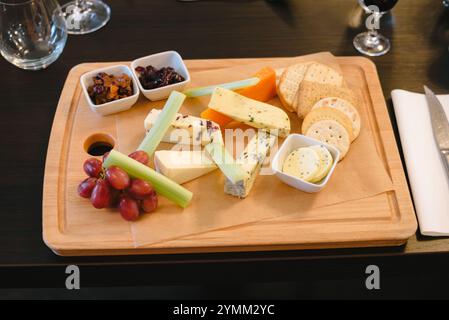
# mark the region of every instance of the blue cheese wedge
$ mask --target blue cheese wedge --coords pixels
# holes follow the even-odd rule
[[[249,193],[254,184],[255,180],[270,149],[276,141],[276,137],[265,131],[260,130],[248,143],[245,149],[234,162],[242,168],[245,174],[243,178],[234,183],[230,180],[226,178],[225,185],[225,193],[242,198],[245,198]]]
[[[178,183],[181,184],[195,179],[217,169],[217,167],[207,153],[203,151],[183,151],[163,150],[155,151],[154,160],[156,170],[165,176]]]
[[[266,130],[275,135],[282,137],[286,137],[290,131],[290,121],[288,115],[281,109],[277,107],[261,102],[245,97],[225,88],[217,87],[212,95],[210,102],[208,106],[212,109],[225,115],[230,117],[235,120],[246,124],[253,127]]]
[[[209,120],[189,115],[185,115],[178,113],[174,120],[162,139],[163,142],[199,145],[204,146],[218,139],[222,140],[220,128],[218,124]],[[144,125],[147,132],[151,129],[162,110],[156,109],[152,109],[144,121]]]
[[[215,163],[220,169],[227,179],[233,183],[237,183],[237,182],[242,180],[246,177],[246,173],[240,165],[238,165],[232,156],[225,147],[223,142],[215,142],[207,145],[204,149],[208,153]]]

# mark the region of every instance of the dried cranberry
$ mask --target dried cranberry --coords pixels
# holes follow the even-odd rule
[[[145,68],[144,68],[140,66],[139,66],[135,68],[135,71],[139,73],[144,74],[145,72]]]
[[[96,85],[93,87],[93,91],[95,94],[99,94],[98,95],[103,93],[104,91],[104,86],[100,85]]]

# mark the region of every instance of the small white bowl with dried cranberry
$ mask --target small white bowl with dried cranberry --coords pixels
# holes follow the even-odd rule
[[[180,91],[190,82],[190,76],[181,56],[175,51],[166,51],[137,59],[131,62],[131,68],[134,74],[135,78],[139,80],[138,85],[141,91],[146,98],[152,101],[162,100],[167,98],[173,90]]]

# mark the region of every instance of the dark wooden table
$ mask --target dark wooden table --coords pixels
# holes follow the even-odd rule
[[[363,294],[364,267],[372,262],[382,265],[392,284],[400,285],[416,275],[437,277],[442,290],[441,279],[448,280],[449,260],[449,239],[412,238],[407,247],[351,250],[181,255],[165,256],[87,257],[64,258],[56,256],[44,245],[41,234],[41,203],[44,168],[47,145],[56,105],[68,71],[78,63],[100,61],[124,61],[164,50],[175,49],[188,59],[201,58],[219,58],[293,56],[322,51],[330,51],[336,55],[357,55],[352,45],[352,37],[363,28],[350,26],[351,14],[356,6],[356,0],[292,0],[274,4],[266,1],[208,0],[191,3],[184,3],[173,0],[108,1],[112,9],[112,19],[104,28],[92,34],[80,36],[70,36],[62,56],[46,70],[35,72],[20,70],[0,58],[0,73],[2,80],[0,91],[0,213],[0,287],[64,287],[64,267],[69,264],[76,264],[83,268],[84,286],[110,286],[187,284],[208,284],[218,282],[230,282],[238,284],[249,282],[294,282],[305,281],[309,284],[317,279],[332,281],[354,279],[357,294]],[[449,15],[438,0],[408,0],[399,2],[392,15],[382,20],[382,31],[392,39],[393,50],[384,57],[374,58],[394,125],[394,117],[391,106],[390,91],[396,88],[420,91],[425,83],[440,94],[449,90],[449,61],[448,57]],[[398,292],[394,290],[387,293],[393,296]]]

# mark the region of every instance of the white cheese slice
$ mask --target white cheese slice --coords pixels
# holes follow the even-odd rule
[[[163,150],[155,151],[154,162],[156,170],[165,176],[180,184],[190,181],[217,169],[217,167],[207,153],[203,151],[183,151]]]
[[[236,120],[251,126],[269,131],[273,134],[278,135],[281,137],[286,137],[290,131],[290,121],[288,115],[281,109],[277,107],[248,98],[234,92],[225,88],[217,87],[214,91],[208,106],[212,109]]]
[[[235,161],[243,170],[245,174],[245,177],[233,184],[228,178],[225,182],[225,193],[240,197],[241,198],[245,198],[249,193],[254,184],[255,180],[266,157],[270,149],[276,141],[276,137],[265,131],[260,130],[248,143],[245,149]]]
[[[209,120],[189,115],[185,115],[178,113],[176,117],[162,139],[162,142],[200,145],[200,144],[204,146],[212,142],[217,138],[222,139],[219,125]],[[147,132],[151,129],[162,110],[158,109],[152,109],[144,121],[144,125]]]

